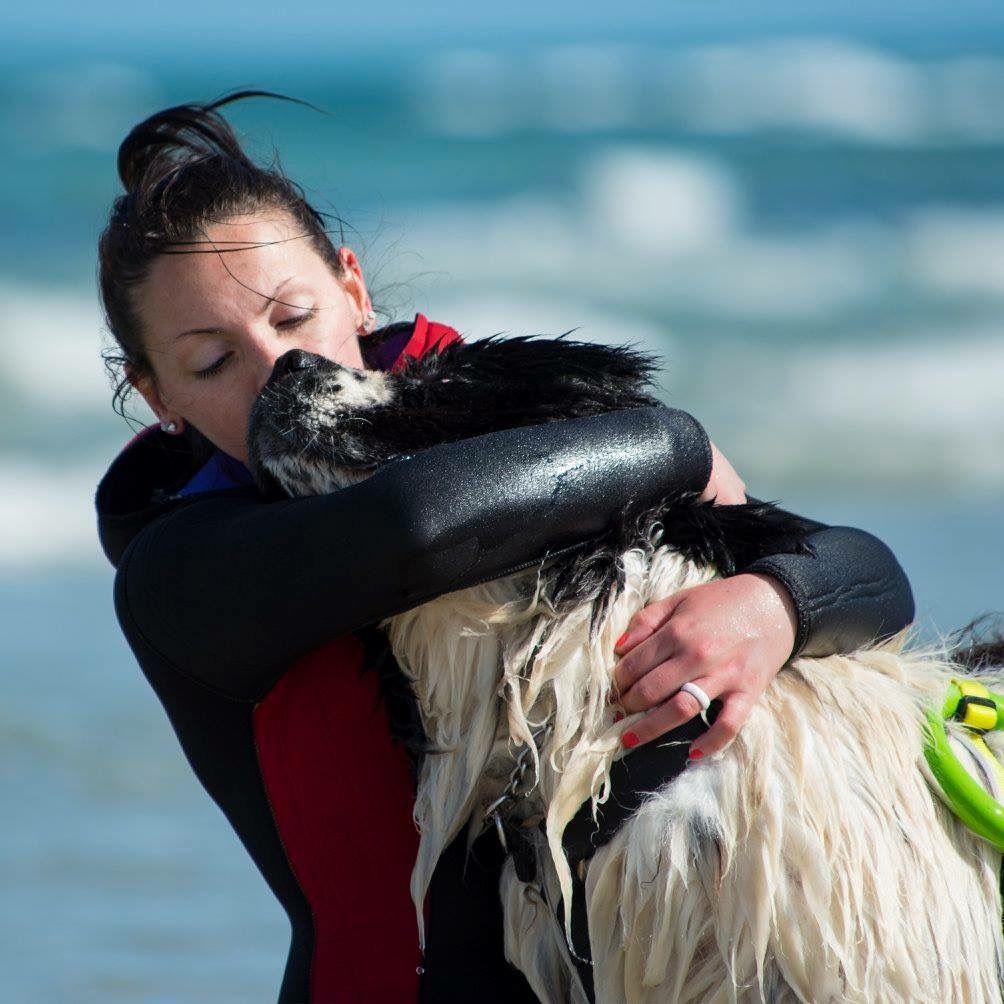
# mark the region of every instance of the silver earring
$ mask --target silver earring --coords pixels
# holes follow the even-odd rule
[[[173,434],[177,433],[178,429],[177,423],[170,421],[163,420],[160,424],[162,431],[169,434]]]
[[[365,334],[369,334],[374,330],[376,315],[371,309],[365,313],[362,326]]]

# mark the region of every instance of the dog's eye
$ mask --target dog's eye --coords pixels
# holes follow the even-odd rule
[[[232,354],[232,352],[225,352],[222,356],[209,366],[201,370],[195,372],[195,376],[200,379],[204,379],[209,378],[221,371]]]

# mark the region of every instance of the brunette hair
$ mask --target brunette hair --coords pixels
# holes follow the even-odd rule
[[[280,209],[289,214],[337,276],[345,272],[326,229],[327,217],[309,204],[301,188],[284,175],[277,161],[270,167],[259,166],[246,155],[236,134],[217,109],[240,99],[261,96],[307,104],[297,99],[260,90],[239,90],[204,104],[183,104],[157,112],[134,127],[119,147],[117,168],[125,193],[114,200],[108,224],[99,239],[98,286],[107,326],[117,343],[102,354],[114,387],[113,408],[125,418],[125,403],[135,378],[151,372],[132,291],[148,277],[153,260],[161,253],[225,253],[202,239],[206,223],[264,209]]]

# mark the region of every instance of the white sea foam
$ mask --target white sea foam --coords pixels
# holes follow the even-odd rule
[[[918,211],[911,219],[906,234],[906,247],[909,260],[918,281],[946,294],[974,295],[1004,297],[1004,207],[977,211],[946,207]]]
[[[996,142],[1004,132],[999,109],[1004,98],[1004,60],[973,56],[914,60],[873,45],[838,37],[768,37],[729,44],[683,47],[604,45],[542,47],[528,51],[443,50],[431,53],[421,65],[414,90],[418,107],[430,129],[464,136],[498,135],[528,128],[587,133],[625,127],[646,132],[668,126],[715,134],[777,129],[834,135],[851,141],[887,144],[928,142],[954,136],[972,142]]]
[[[96,293],[71,291],[56,287],[7,282],[0,282],[0,297],[5,305],[0,317],[0,380],[37,405],[55,413],[109,412],[110,390],[100,356],[103,326]]]
[[[674,72],[677,83],[688,96],[683,113],[688,124],[703,131],[730,132],[777,128],[824,130],[868,141],[901,141],[917,139],[925,127],[925,81],[923,71],[903,60],[856,43],[827,38],[803,38],[759,41],[699,48],[684,54]]]
[[[748,456],[765,484],[804,482],[830,487],[861,485],[880,492],[999,496],[1004,487],[1004,399],[1000,392],[1000,375],[1004,370],[1004,338],[996,327],[976,325],[951,330],[887,333],[881,338],[850,334],[838,345],[807,345],[767,354],[759,347],[711,354],[705,363],[725,387],[740,379],[744,399],[755,411],[745,422],[732,406],[727,421],[736,435],[735,449],[744,459]]]
[[[902,231],[863,220],[847,220],[829,228],[765,235],[750,228],[743,212],[744,194],[735,176],[721,162],[679,153],[670,147],[612,148],[584,164],[581,186],[560,202],[527,195],[490,205],[439,207],[419,215],[412,236],[427,262],[434,262],[453,282],[521,285],[530,290],[545,287],[607,303],[693,311],[711,318],[793,322],[826,320],[844,310],[880,302],[899,282],[925,283],[924,271],[910,272]]]
[[[601,234],[638,254],[673,256],[720,248],[739,228],[742,212],[741,193],[730,172],[714,160],[683,154],[676,151],[639,148],[614,148],[587,165],[583,186],[583,202],[592,227]]]
[[[519,125],[520,113],[511,100],[512,82],[510,78],[512,68],[500,54],[480,49],[457,49],[440,53],[426,67],[418,100],[418,110],[425,118],[435,122],[439,131],[467,136],[487,136],[505,132]]]
[[[992,142],[1004,137],[1004,119],[1001,115],[1001,105],[1004,98],[1004,61],[985,57],[966,56],[950,60],[931,68],[933,115],[940,120],[946,131],[955,133],[962,139]]]
[[[36,572],[47,566],[94,564],[105,560],[98,544],[93,498],[96,486],[109,458],[95,457],[62,469],[54,462],[37,462],[7,458],[0,460],[0,546],[0,570],[30,570]]]

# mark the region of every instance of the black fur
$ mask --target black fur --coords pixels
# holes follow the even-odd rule
[[[953,634],[952,660],[973,671],[985,670],[993,668],[1004,668],[1004,623],[999,615],[983,614]]]

